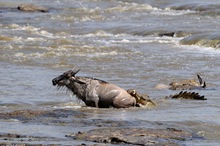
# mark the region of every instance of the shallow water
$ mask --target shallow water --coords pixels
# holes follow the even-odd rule
[[[219,62],[220,46],[219,31],[220,1],[193,0],[179,1],[174,0],[164,1],[155,1],[151,0],[141,1],[99,1],[88,0],[80,1],[58,0],[52,3],[47,0],[30,1],[24,0],[17,2],[10,0],[1,0],[0,5],[0,76],[0,108],[2,112],[6,112],[24,109],[39,109],[43,110],[56,109],[70,109],[81,114],[63,120],[79,119],[92,120],[98,119],[105,120],[128,121],[135,125],[138,121],[143,127],[158,127],[158,124],[151,123],[161,122],[165,125],[173,126],[192,131],[200,136],[204,136],[204,140],[194,140],[185,142],[186,145],[218,145],[220,136],[219,130],[220,126],[219,88],[220,84],[219,77],[220,66]],[[66,90],[57,91],[51,82],[53,78],[74,67],[81,68],[80,75],[96,77],[116,84],[126,89],[133,88],[141,92],[149,94],[152,99],[158,101],[158,106],[154,109],[98,109],[82,107],[83,103],[79,101]],[[168,84],[172,81],[182,79],[196,79],[196,74],[200,74],[212,90],[197,91],[206,97],[207,101],[162,100],[162,98],[177,92],[166,90],[158,90],[153,87],[158,84]],[[56,143],[66,143],[65,134],[79,130],[93,128],[93,126],[72,127],[72,125],[62,126],[31,123],[27,125],[18,121],[9,121],[2,119],[0,123],[1,132],[13,132],[64,138]],[[32,3],[50,8],[49,13],[27,12],[21,12],[15,9],[21,3]],[[35,128],[34,133],[29,127]],[[70,140],[71,144],[78,142]]]

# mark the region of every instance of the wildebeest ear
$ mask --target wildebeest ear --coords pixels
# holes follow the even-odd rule
[[[75,71],[74,72],[74,68],[72,71],[72,76],[74,76],[82,69],[79,69]]]

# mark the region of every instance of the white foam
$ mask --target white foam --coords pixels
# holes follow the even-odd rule
[[[105,32],[106,31],[100,30],[98,30],[92,33],[85,34],[81,35],[71,35],[71,37],[77,38],[82,37],[83,38],[98,37],[106,37],[115,36],[113,34]]]
[[[106,56],[110,55],[115,56],[113,55],[117,55],[119,54],[115,51],[110,51],[112,52],[103,52],[95,53],[92,55],[99,56]]]
[[[29,33],[35,34],[49,38],[56,38],[53,34],[46,31],[47,30],[41,30],[43,29],[39,28],[29,25],[30,24],[24,25],[13,24],[9,25],[9,28],[14,31],[25,31]]]
[[[53,108],[58,109],[77,109],[82,108],[82,106],[74,102],[70,102],[62,104],[61,104],[57,106],[53,106]]]
[[[109,42],[114,43],[123,43],[121,44],[126,43],[152,43],[154,42],[166,44],[176,44],[180,42],[178,41],[182,39],[181,38],[169,37],[160,37],[148,36],[146,37],[136,37],[135,40],[132,36],[129,40],[129,38],[118,40],[112,40]]]
[[[44,41],[46,39],[41,38],[37,38],[29,37],[25,40],[32,42],[39,41]]]
[[[13,56],[18,57],[24,57],[26,55],[24,53],[20,52],[18,53],[17,53]]]
[[[4,120],[4,122],[21,122],[17,119],[7,119],[9,120]]]
[[[181,15],[190,14],[197,13],[195,11],[187,10],[172,10],[169,8],[167,8],[163,10],[161,9],[156,10],[151,13],[153,14],[160,15],[164,15],[177,16]]]
[[[89,53],[89,54],[85,52],[86,53],[82,52],[78,52],[73,55],[77,56],[86,56],[92,58],[93,57],[106,56],[110,56],[108,55],[112,56],[117,55],[119,54],[115,51],[110,51],[112,52],[103,52]]]
[[[38,31],[35,33],[45,37],[52,38],[56,38],[53,34],[48,32],[44,30],[40,30],[42,31]]]
[[[132,11],[141,12],[148,11],[154,9],[151,5],[147,4],[143,4],[133,3],[135,2],[131,3],[125,2],[120,2],[122,3],[114,7],[108,8],[105,10],[108,12],[123,12]]]
[[[34,32],[39,30],[41,28],[37,28],[28,24],[26,25],[10,24],[12,25],[9,26],[14,30],[22,30]]]

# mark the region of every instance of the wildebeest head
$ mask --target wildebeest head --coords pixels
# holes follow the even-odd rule
[[[72,69],[74,70],[70,70],[57,77],[52,80],[52,83],[55,87],[56,85],[59,86],[66,86],[70,84],[70,79],[75,77],[75,76],[80,70],[81,69],[76,70]]]

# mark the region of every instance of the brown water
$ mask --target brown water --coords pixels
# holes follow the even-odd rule
[[[175,0],[163,1],[148,0],[144,1],[124,1],[114,0],[110,1],[88,0],[79,1],[59,0],[54,1],[44,0],[31,1],[27,0],[18,1],[8,0],[1,0],[0,5],[0,77],[0,111],[5,112],[23,109],[40,109],[44,110],[55,109],[71,109],[73,113],[78,112],[80,116],[75,115],[63,120],[66,122],[71,119],[125,121],[133,123],[140,122],[140,126],[149,127],[158,127],[158,124],[149,124],[159,122],[176,127],[189,130],[205,138],[201,140],[194,140],[185,142],[186,145],[218,145],[220,137],[220,118],[219,93],[220,79],[219,75],[220,69],[220,39],[219,35],[220,1],[193,0],[179,1]],[[153,100],[159,101],[157,109],[101,109],[87,108],[73,96],[64,90],[58,91],[52,86],[51,79],[74,67],[82,68],[78,75],[96,77],[116,84],[126,89],[133,88],[144,93],[148,93]],[[57,142],[59,144],[73,144],[78,142],[63,137],[68,133],[84,129],[90,129],[94,126],[73,127],[71,124],[67,126],[33,123],[26,124],[17,120],[6,121],[0,118],[0,126],[1,132],[28,133],[26,134],[42,135],[64,139]],[[208,99],[207,101],[161,101],[162,98],[175,92],[167,90],[157,90],[153,87],[159,83],[167,84],[174,80],[196,78],[196,74],[200,74],[209,86],[207,90],[197,91]],[[21,12],[15,9],[20,3],[31,3],[50,8],[48,13],[37,13]],[[161,34],[173,32],[173,37]]]

